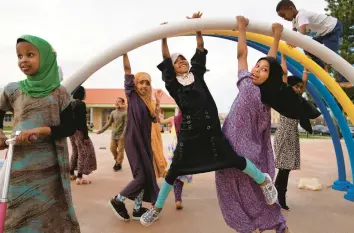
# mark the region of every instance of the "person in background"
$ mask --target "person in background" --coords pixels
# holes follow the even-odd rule
[[[299,120],[295,119],[288,118],[280,114],[280,124],[275,134],[274,141],[275,165],[279,170],[275,181],[275,185],[277,189],[278,193],[278,199],[279,203],[284,210],[290,210],[286,203],[286,195],[288,183],[289,174],[291,170],[296,170],[300,169],[300,142],[298,128]],[[282,54],[282,60],[281,65],[284,72],[283,78],[283,82],[286,83],[293,88],[293,89],[298,95],[302,95],[306,89],[308,78],[308,71],[304,69],[302,79],[296,76],[288,76],[288,73],[285,55]]]
[[[127,112],[124,98],[118,97],[115,104],[116,105],[116,109],[110,113],[109,119],[105,126],[96,133],[100,134],[107,130],[113,124],[111,135],[110,150],[112,154],[115,161],[113,168],[114,171],[118,171],[122,169],[122,164],[124,157],[124,149],[125,151],[124,142],[124,134],[128,119],[127,118]]]
[[[165,124],[172,125],[171,132],[173,138],[171,142],[168,146],[168,160],[171,165],[174,154],[174,151],[178,142],[177,141],[181,126],[182,118],[182,114],[180,110],[179,109],[177,116],[174,116],[163,120],[163,116],[160,116],[160,122],[161,124]],[[182,175],[177,178],[173,186],[175,198],[175,201],[176,209],[179,210],[183,209],[182,200],[182,195],[184,184],[188,184],[192,182],[193,178],[193,175]]]
[[[82,175],[88,175],[97,169],[97,164],[95,150],[92,142],[88,134],[87,122],[86,111],[86,105],[83,101],[86,96],[86,92],[84,87],[80,86],[73,92],[73,98],[72,105],[74,116],[75,121],[76,131],[74,135],[70,137],[72,148],[72,153],[70,161],[70,180],[76,180],[76,185],[88,184],[92,182]],[[77,176],[75,175],[75,171],[78,171]]]

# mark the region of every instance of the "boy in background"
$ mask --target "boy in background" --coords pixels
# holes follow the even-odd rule
[[[110,150],[115,160],[114,171],[118,171],[121,170],[124,157],[124,133],[127,122],[127,112],[124,99],[120,97],[118,97],[115,106],[116,104],[116,108],[115,110],[111,112],[109,119],[105,126],[100,130],[96,133],[100,134],[105,131],[113,124],[112,132],[111,137]]]

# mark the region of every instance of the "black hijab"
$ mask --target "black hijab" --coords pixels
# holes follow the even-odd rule
[[[83,100],[85,96],[85,88],[83,86],[79,86],[74,92],[73,94],[73,98],[76,99]]]
[[[288,86],[289,85],[292,87],[298,84],[298,83],[302,83],[302,79],[297,76],[288,76],[287,79]]]
[[[309,119],[315,119],[322,114],[311,104],[305,99],[299,95],[294,92],[291,86],[286,84],[282,81],[283,71],[281,66],[274,57],[262,57],[258,62],[262,60],[268,61],[269,65],[269,76],[267,80],[259,86],[261,94],[261,100],[263,104],[267,105],[275,110],[284,116],[292,119],[296,119],[300,120],[300,125],[306,130],[312,134],[312,128]]]

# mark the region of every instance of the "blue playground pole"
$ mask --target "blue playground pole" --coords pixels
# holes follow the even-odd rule
[[[317,104],[320,108],[329,127],[331,134],[336,154],[337,159],[338,171],[338,180],[334,182],[332,188],[336,190],[346,191],[352,185],[346,179],[346,174],[345,170],[343,154],[338,134],[331,117],[324,105],[316,90],[314,90],[313,86],[309,85],[308,87],[310,93],[314,98]],[[336,118],[338,119],[340,127],[347,145],[349,153],[354,151],[350,151],[349,148],[354,147],[353,140],[350,133],[350,138],[345,134],[346,129],[350,132],[347,124],[337,104],[327,89],[323,85],[323,84],[312,75],[310,75],[309,80],[310,82],[314,82],[328,104]],[[248,45],[253,48],[266,54],[269,50],[269,47],[253,41],[248,41]],[[300,73],[299,77],[302,76],[300,71],[295,68],[296,67],[301,70],[302,66],[292,59],[289,59],[290,68],[295,70],[290,71],[295,75]],[[209,36],[222,38],[234,41],[237,41],[237,37],[225,36],[207,35]],[[353,192],[353,199],[349,190],[348,194],[345,197],[346,199],[354,201],[354,189]],[[280,59],[280,54],[278,54],[278,59]]]

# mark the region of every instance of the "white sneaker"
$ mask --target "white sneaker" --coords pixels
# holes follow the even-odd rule
[[[153,207],[150,209],[142,215],[140,219],[140,223],[145,226],[149,226],[153,224],[154,221],[158,220],[158,218],[159,212],[154,209],[154,207]]]
[[[263,186],[261,186],[261,188],[265,197],[266,201],[268,205],[272,205],[277,201],[278,197],[278,195],[276,187],[275,187],[269,174],[265,173],[265,178],[267,182],[267,184]]]

